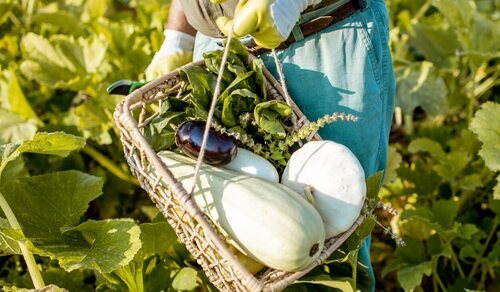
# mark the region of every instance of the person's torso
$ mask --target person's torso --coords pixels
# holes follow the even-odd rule
[[[239,0],[228,0],[221,4],[215,4],[208,0],[180,0],[181,3],[188,21],[196,30],[210,37],[223,37],[223,35],[218,28],[216,24],[216,19],[221,16],[226,16],[231,18],[234,16],[234,12]],[[305,12],[332,4],[340,0],[323,0],[322,2],[314,7],[309,7]]]

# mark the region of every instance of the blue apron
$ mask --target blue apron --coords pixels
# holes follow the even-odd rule
[[[283,51],[278,51],[278,56],[282,64],[289,94],[310,121],[334,112],[342,112],[358,116],[358,122],[338,122],[326,126],[319,131],[322,138],[346,145],[360,161],[367,177],[386,169],[389,135],[394,106],[395,80],[388,43],[389,31],[387,10],[383,0],[370,0],[364,9],[341,21],[301,40],[295,42]],[[194,60],[200,60],[204,52],[221,49],[219,40],[207,37],[199,33],[196,38]],[[371,236],[365,239],[359,253],[359,261],[368,268],[371,280],[371,291],[374,291],[375,279],[370,260],[370,246]],[[266,66],[273,75],[277,77],[274,60],[268,53],[261,56]]]

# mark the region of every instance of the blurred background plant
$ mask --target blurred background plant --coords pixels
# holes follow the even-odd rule
[[[74,291],[114,291],[213,290],[196,264],[177,240],[173,232],[129,173],[112,119],[113,110],[120,97],[108,95],[104,90],[108,84],[119,79],[140,79],[153,54],[161,44],[170,0],[85,0],[0,0],[0,194],[5,197],[23,229],[14,229],[7,215],[0,219],[0,286],[33,288],[26,263],[21,255],[19,241],[31,247],[45,284],[53,284]],[[500,252],[498,223],[500,210],[500,107],[499,103],[500,5],[499,0],[387,0],[390,13],[392,51],[397,78],[397,106],[391,139],[389,168],[379,197],[401,213],[397,217],[381,209],[378,216],[406,241],[406,247],[397,247],[381,229],[375,229],[372,247],[372,257],[377,277],[377,290],[453,291],[476,290],[500,291],[498,276]],[[325,291],[344,286],[318,278],[309,284],[292,286],[290,290]]]

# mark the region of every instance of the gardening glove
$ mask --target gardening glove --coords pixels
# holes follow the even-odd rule
[[[220,30],[226,35],[228,35],[233,25],[233,32],[236,37],[242,37],[249,34],[253,37],[256,44],[262,47],[270,49],[278,47],[281,43],[287,39],[300,16],[301,12],[305,10],[308,6],[320,3],[323,0],[240,0],[236,8],[233,20],[226,17],[219,17],[216,22]]]
[[[165,38],[159,51],[154,56],[150,64],[145,71],[145,74],[147,81],[152,80],[192,61],[195,37],[186,33],[174,30],[166,29],[164,32]]]

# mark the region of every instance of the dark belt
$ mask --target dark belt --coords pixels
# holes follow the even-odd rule
[[[299,26],[303,34],[304,38],[317,32],[329,26],[339,22],[344,19],[350,16],[360,9],[361,7],[358,0],[352,0],[341,6],[330,14],[318,17],[308,22],[306,22],[300,25]],[[263,48],[259,46],[255,45],[253,46],[249,46],[249,52],[255,55],[259,55],[266,52],[270,51],[270,49]],[[278,50],[282,50],[286,48],[296,41],[296,40],[292,33],[288,39],[287,39],[276,48]]]

